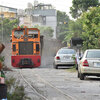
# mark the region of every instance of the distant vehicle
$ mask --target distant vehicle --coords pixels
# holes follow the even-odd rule
[[[74,59],[76,52],[74,49],[70,49],[66,47],[62,47],[64,48],[59,49],[54,59],[54,68],[58,69],[59,66],[66,66],[68,67],[71,66],[75,65],[75,59]],[[66,65],[70,65],[68,66]]]
[[[12,51],[11,62],[13,67],[39,67],[41,63],[41,55],[40,50],[41,52],[40,45],[40,30],[36,28],[29,28],[25,27],[23,28],[17,27],[19,28],[14,28],[12,31],[11,39],[12,43]]]
[[[80,80],[84,80],[85,76],[100,76],[100,49],[88,49],[90,50],[86,50],[82,58],[81,57],[79,62],[78,69],[78,78],[80,78]]]

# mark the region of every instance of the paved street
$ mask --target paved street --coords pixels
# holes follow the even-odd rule
[[[51,68],[43,68],[39,67],[41,68],[29,69],[22,69],[22,71],[21,71],[24,77],[28,82],[36,88],[37,88],[38,92],[45,96],[49,100],[85,100],[100,100],[100,78],[91,78],[89,77],[85,79],[87,80],[82,81],[77,78],[77,73],[75,72],[69,72],[68,69],[58,69],[58,70]],[[27,94],[32,96],[32,100],[38,100],[37,96],[32,94],[35,94],[28,91],[32,91],[25,83],[20,77],[21,83],[28,87],[26,88]],[[20,69],[15,69],[12,73],[8,72],[8,75],[14,75],[14,77],[19,77],[18,73]],[[36,99],[33,99],[34,98]]]
[[[27,85],[21,77],[19,73],[20,70],[21,72],[24,77],[38,92],[44,96],[49,100],[100,100],[100,78],[94,77],[89,77],[84,80],[81,80],[77,78],[77,72],[69,72],[69,69],[54,69],[53,66],[53,52],[50,52],[55,48],[50,48],[48,51],[49,45],[46,46],[46,43],[49,44],[46,40],[44,47],[45,47],[43,52],[42,61],[42,65],[40,67],[31,69],[17,69],[13,68],[10,64],[10,54],[11,56],[10,50],[10,46],[7,47],[4,52],[5,58],[6,56],[5,62],[7,66],[13,70],[13,72],[7,72],[6,75],[7,77],[11,77],[12,76],[21,81],[21,84],[25,86],[26,94],[33,100],[43,100],[45,99],[41,98],[34,93],[32,89]],[[54,45],[58,45],[54,44],[51,43],[52,47]],[[7,54],[6,52],[9,50],[9,51]]]

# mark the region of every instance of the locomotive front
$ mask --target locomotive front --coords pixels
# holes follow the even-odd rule
[[[36,28],[26,28],[28,27],[21,28],[19,27],[12,30],[12,51],[11,62],[13,67],[39,67],[41,63],[40,47],[40,31]]]

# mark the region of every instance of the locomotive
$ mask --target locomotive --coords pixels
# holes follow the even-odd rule
[[[18,27],[13,29],[12,32],[11,38],[12,46],[12,50],[11,63],[13,67],[20,67],[18,68],[27,67],[31,67],[29,68],[35,67],[39,67],[41,64],[41,50],[40,43],[41,45],[40,40],[40,30],[36,28],[28,28],[26,27],[22,28],[18,26]]]

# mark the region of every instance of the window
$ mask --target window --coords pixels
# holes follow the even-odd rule
[[[39,44],[36,44],[36,52],[39,52]]]
[[[100,51],[88,51],[86,57],[87,58],[100,58]]]
[[[75,54],[75,50],[71,49],[60,49],[58,52],[58,54]]]
[[[16,50],[16,45],[14,43],[13,48],[14,53]]]
[[[14,35],[16,38],[20,38],[24,33],[23,34],[23,30],[15,30]]]
[[[30,38],[38,38],[38,30],[29,30],[28,35]]]

